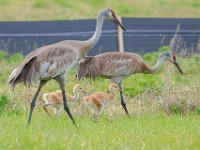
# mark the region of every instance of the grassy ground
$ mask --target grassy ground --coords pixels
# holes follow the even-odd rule
[[[200,146],[200,132],[199,127],[200,121],[199,116],[190,115],[183,117],[176,115],[167,116],[166,114],[158,113],[143,114],[142,116],[136,115],[131,115],[131,118],[127,118],[124,114],[115,114],[112,118],[104,115],[100,117],[99,122],[95,123],[88,116],[76,117],[75,118],[80,129],[75,128],[63,112],[59,117],[49,119],[47,115],[43,112],[37,111],[34,115],[30,126],[27,130],[26,123],[27,115],[11,115],[13,116],[5,115],[1,116],[0,129],[1,134],[0,138],[1,144],[1,149],[118,149],[183,149],[198,149]]]
[[[199,0],[139,0],[141,1],[135,0],[103,0],[105,1],[99,0],[83,0],[85,1],[79,0],[75,0],[71,1],[67,0],[18,0],[14,1],[10,0],[0,0],[0,9],[1,11],[0,16],[0,20],[8,20],[12,21],[14,20],[18,21],[25,20],[57,20],[76,19],[95,18],[97,13],[101,9],[106,7],[114,9],[120,16],[129,17],[187,17],[191,17],[200,18],[200,4]]]
[[[184,77],[179,74],[173,65],[165,63],[159,74],[152,75],[138,74],[124,80],[123,84],[125,97],[131,118],[127,118],[119,102],[119,95],[117,96],[116,105],[110,105],[100,117],[96,124],[91,118],[91,112],[81,105],[81,99],[76,103],[71,103],[70,108],[79,128],[77,130],[73,125],[63,110],[58,117],[53,117],[53,111],[50,110],[52,117],[50,119],[41,107],[41,94],[37,102],[37,106],[33,114],[32,121],[28,129],[26,125],[29,109],[29,101],[38,87],[35,84],[31,89],[27,89],[22,85],[17,85],[15,92],[12,92],[6,81],[10,73],[24,58],[18,53],[9,57],[4,53],[0,51],[0,63],[1,66],[0,77],[0,141],[1,149],[93,149],[185,149],[198,149],[200,145],[199,139],[200,107],[199,103],[200,99],[200,86],[199,82],[200,70],[199,68],[200,56],[196,55],[192,57],[184,58],[177,58],[184,73]],[[87,79],[79,82],[89,93],[101,90],[106,91],[109,84],[107,80],[99,78],[96,82]],[[68,75],[68,79],[66,89],[68,93],[71,93],[73,86],[76,82],[74,79],[74,72],[76,71],[72,69]],[[145,54],[144,59],[151,65],[155,64],[158,55],[158,51],[152,54]],[[42,93],[57,90],[59,86],[52,80],[42,91]],[[165,46],[162,51],[168,49]]]

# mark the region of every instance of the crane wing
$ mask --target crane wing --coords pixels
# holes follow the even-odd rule
[[[140,67],[143,62],[143,61],[140,56],[137,55],[133,53],[126,53],[114,52],[110,52],[112,53],[107,53],[100,55],[96,56],[96,60],[101,68],[102,75],[104,76],[119,77],[128,76],[135,72],[140,72]]]
[[[34,68],[36,73],[38,73],[40,79],[41,78],[53,78],[63,73],[64,73],[72,67],[77,61],[79,57],[79,54],[77,49],[73,47],[67,46],[67,47],[63,45],[59,45],[48,49],[48,52],[44,53],[43,54],[41,50],[37,56],[37,60],[34,64]],[[47,51],[46,49],[45,51]]]
[[[9,82],[12,86],[14,89],[14,86],[18,83],[23,81],[25,85],[29,86],[32,82],[34,83],[41,79],[53,78],[63,73],[64,73],[73,66],[78,59],[79,58],[79,54],[78,50],[74,47],[69,45],[59,44],[52,44],[54,45],[50,45],[39,48],[31,52],[24,60],[19,67],[14,69],[9,78]]]
[[[96,77],[101,76],[108,78],[113,77],[127,77],[134,73],[139,72],[141,72],[142,68],[141,66],[145,65],[144,64],[143,60],[140,56],[133,53],[126,53],[114,52],[110,52],[108,53],[104,53],[97,55],[93,57],[87,57],[80,60],[80,63],[77,70],[77,76],[79,80],[84,77],[87,77],[95,79]]]

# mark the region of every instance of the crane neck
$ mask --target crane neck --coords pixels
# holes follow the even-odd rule
[[[156,62],[155,66],[151,67],[148,67],[148,69],[147,73],[153,74],[158,72],[160,69],[162,64],[163,64],[165,58],[162,54],[158,57],[157,64]]]
[[[79,95],[78,91],[75,90],[73,93],[74,93],[73,99],[75,100],[73,101],[77,101],[79,97]]]
[[[115,92],[111,90],[109,94],[111,98],[110,100],[112,100],[115,96]]]
[[[103,23],[105,19],[105,15],[101,13],[99,15],[98,13],[96,25],[96,29],[94,35],[86,42],[89,42],[90,46],[90,50],[91,49],[96,45],[100,38],[102,30]]]

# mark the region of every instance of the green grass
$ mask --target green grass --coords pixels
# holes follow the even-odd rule
[[[42,8],[40,9],[45,8],[47,7],[47,6],[45,2],[40,0],[36,0],[34,3],[34,7],[37,8]]]
[[[138,1],[128,0],[120,1],[122,0],[105,0],[107,1],[98,0],[92,1],[94,0],[75,0],[71,1],[65,0],[33,0],[29,1],[25,0],[19,0],[15,1],[7,0],[0,0],[0,8],[2,13],[0,15],[0,20],[6,21],[10,21],[17,20],[15,21],[24,20],[22,21],[29,20],[52,20],[57,19],[55,20],[78,19],[95,18],[99,10],[103,8],[111,8],[115,10],[118,15],[125,17],[179,17],[183,18],[187,17],[198,18],[200,17],[200,2],[197,0],[150,0],[152,1],[146,0],[142,0]],[[20,9],[23,8],[23,11]]]
[[[8,105],[9,101],[8,97],[5,95],[1,95],[0,98],[0,115],[4,110],[7,105]]]
[[[27,119],[29,111],[29,103],[37,88],[37,84],[29,89],[25,88],[22,84],[17,85],[13,93],[7,83],[7,79],[12,70],[19,65],[23,58],[20,54],[16,54],[9,56],[3,51],[0,51],[0,64],[1,66],[0,77],[0,141],[1,149],[134,149],[198,149],[200,146],[199,138],[200,110],[199,100],[200,102],[200,86],[199,81],[200,71],[198,62],[200,62],[200,56],[196,55],[186,58],[177,58],[184,73],[183,77],[172,64],[165,63],[158,74],[151,75],[141,74],[134,75],[128,78],[123,81],[124,95],[131,118],[126,116],[119,102],[119,95],[117,95],[116,106],[110,105],[100,116],[96,124],[91,117],[91,112],[82,106],[81,99],[76,104],[69,104],[72,113],[80,129],[76,129],[69,118],[63,110],[57,118],[53,116],[53,111],[49,110],[52,115],[50,119],[42,108],[41,93],[39,96],[36,109],[34,110],[32,119],[29,127],[27,130]],[[84,79],[79,83],[90,93],[97,91],[107,91],[109,83],[106,79],[98,78],[95,83],[89,79]],[[158,54],[162,51],[168,50],[168,47],[162,47],[159,51],[149,54],[148,53],[143,56],[146,62],[151,65],[155,65]],[[76,82],[74,79],[75,70],[73,68],[68,74],[66,89],[67,93],[72,93],[72,89]],[[43,88],[42,93],[54,91],[60,88],[54,81],[51,81]]]
[[[31,124],[27,130],[26,121],[28,113],[27,112],[20,116],[16,115],[9,116],[7,115],[1,116],[0,129],[0,133],[1,149],[134,149],[198,149],[200,146],[200,132],[199,128],[200,120],[199,116],[190,115],[183,117],[179,115],[174,115],[168,116],[162,113],[155,113],[145,114],[141,116],[133,115],[129,118],[123,115],[112,116],[112,118],[102,115],[97,123],[93,122],[88,116],[76,117],[76,119],[78,126],[78,130],[74,127],[68,117],[63,113],[58,117],[49,118],[42,112],[34,112]]]

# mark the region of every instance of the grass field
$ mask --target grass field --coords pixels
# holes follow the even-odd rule
[[[103,8],[111,8],[115,10],[120,16],[129,17],[180,17],[187,18],[185,17],[200,18],[200,4],[199,0],[122,0],[124,1],[118,0],[75,0],[71,1],[67,0],[14,0],[16,1],[8,0],[0,0],[0,9],[1,11],[0,16],[0,20],[7,21],[20,21],[25,20],[23,21],[32,20],[61,20],[76,19],[95,18],[99,10]]]
[[[191,115],[182,117],[178,115],[174,115],[168,116],[162,113],[147,113],[140,116],[138,115],[131,115],[131,118],[127,118],[124,114],[117,114],[111,117],[105,116],[104,115],[100,117],[99,122],[95,123],[87,116],[76,116],[75,118],[80,129],[75,128],[63,112],[59,117],[49,119],[47,115],[43,112],[37,111],[34,115],[30,126],[27,130],[26,125],[27,113],[20,115],[11,115],[13,116],[5,115],[1,116],[0,129],[1,134],[0,138],[1,144],[1,149],[181,149],[198,149],[200,145],[200,132],[199,128],[200,120],[199,116]]]
[[[159,73],[154,75],[138,74],[131,77],[123,81],[124,94],[128,109],[130,113],[130,119],[126,116],[120,104],[118,95],[114,105],[110,105],[98,118],[98,122],[94,122],[91,117],[91,111],[82,106],[81,99],[76,103],[69,103],[70,109],[76,121],[78,128],[74,127],[71,121],[63,110],[58,117],[53,116],[53,110],[49,109],[53,117],[49,118],[42,108],[41,94],[59,89],[59,87],[54,81],[50,81],[44,88],[38,99],[29,128],[27,128],[27,122],[30,100],[37,89],[37,85],[33,85],[30,89],[26,88],[20,83],[13,92],[7,83],[8,77],[12,70],[20,64],[25,57],[17,53],[9,57],[4,51],[0,50],[0,149],[77,149],[128,149],[158,149],[175,149],[199,149],[200,145],[200,72],[200,55],[198,54],[188,57],[177,59],[185,75],[181,76],[172,64],[166,62]],[[68,0],[0,0],[0,21],[60,20],[77,19],[84,19],[95,18],[99,10],[106,7],[114,9],[119,16],[130,17],[184,17],[200,18],[200,4],[199,0],[125,0],[104,0],[106,1],[98,0],[76,0],[72,1]],[[79,83],[90,93],[97,91],[107,91],[109,84],[107,80],[99,78],[94,82],[88,79],[83,80]],[[144,60],[151,65],[155,64],[159,53],[168,49],[168,47],[162,47],[159,52],[144,55]],[[68,74],[66,89],[67,93],[72,93],[72,89],[76,82],[74,78],[75,69],[72,69]]]
[[[200,126],[199,128],[200,120],[200,86],[199,82],[200,72],[199,66],[200,58],[199,54],[191,57],[181,58],[177,58],[184,73],[184,76],[180,75],[174,66],[168,63],[164,64],[159,74],[152,75],[138,74],[124,80],[123,84],[125,97],[130,114],[130,119],[126,116],[120,104],[118,95],[115,105],[110,105],[100,117],[96,123],[92,120],[90,111],[83,107],[81,103],[81,99],[76,103],[70,104],[70,109],[78,125],[78,129],[74,127],[72,123],[63,110],[58,117],[53,117],[53,111],[51,111],[52,116],[50,119],[42,108],[41,94],[39,97],[36,108],[33,114],[32,121],[28,129],[26,125],[29,109],[29,101],[38,87],[35,84],[31,89],[27,89],[21,84],[17,86],[14,92],[12,92],[6,81],[10,73],[24,58],[19,54],[15,54],[11,56],[7,56],[2,50],[0,53],[0,64],[1,66],[0,77],[0,141],[1,149],[93,149],[182,149],[198,149],[200,146]],[[79,82],[89,93],[101,90],[106,91],[109,84],[108,80],[98,78],[96,82],[88,79]],[[68,75],[68,79],[66,87],[67,92],[71,93],[73,86],[76,82],[74,79],[74,69],[72,69]],[[159,52],[144,55],[144,59],[151,65],[155,64]],[[59,86],[52,80],[42,91],[42,93],[57,90]],[[168,50],[168,47],[163,47],[160,51]]]

